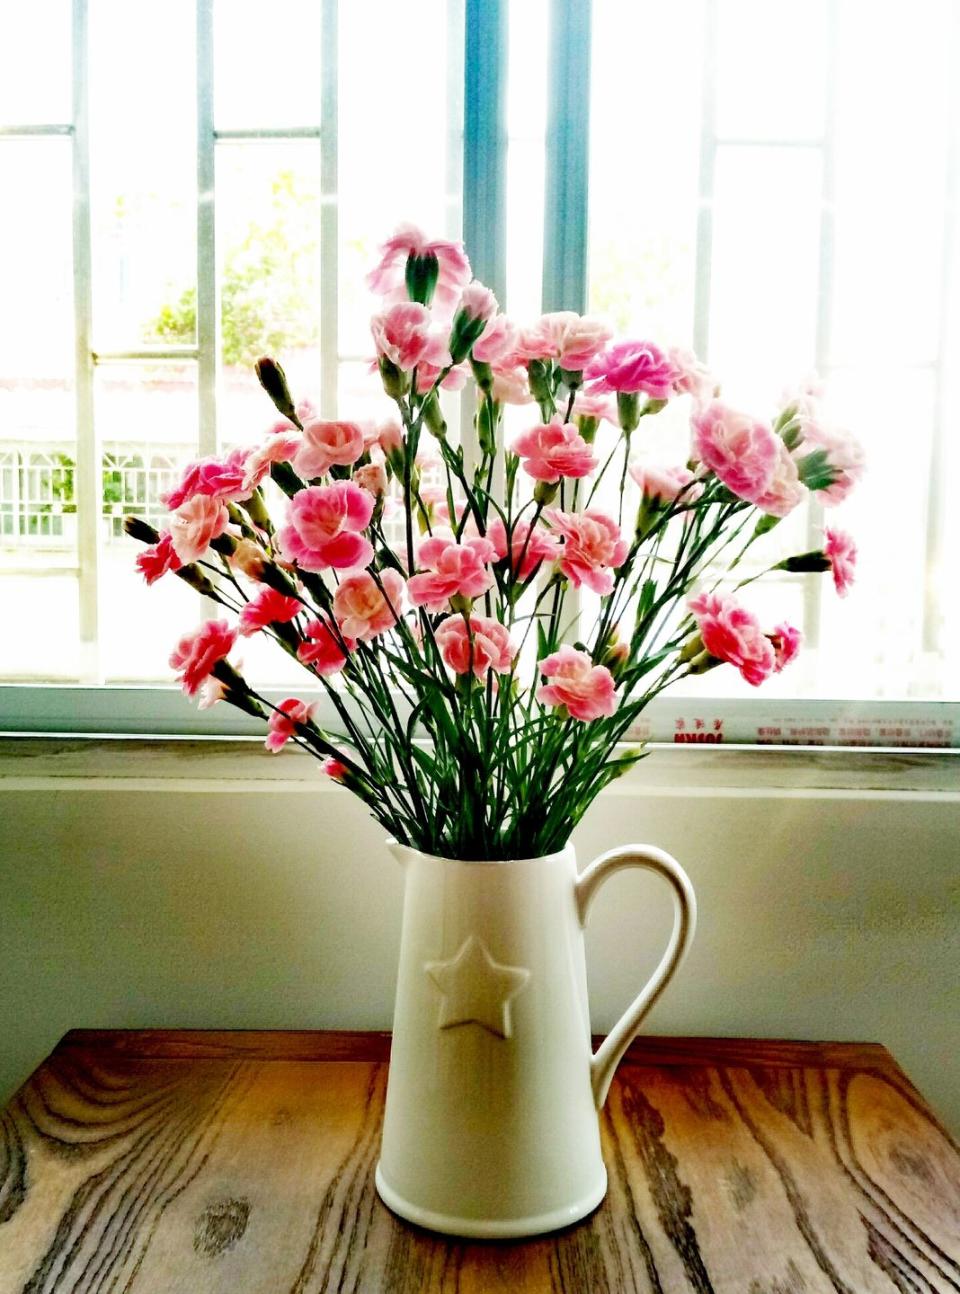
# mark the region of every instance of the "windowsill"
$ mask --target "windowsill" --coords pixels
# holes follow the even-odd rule
[[[0,737],[0,789],[30,789],[48,785],[95,788],[98,783],[128,782],[130,789],[233,791],[270,789],[309,792],[333,787],[320,773],[317,761],[296,748],[271,756],[257,738],[57,737]],[[960,800],[960,751],[918,751],[841,748],[651,745],[651,754],[603,793],[670,795],[756,792],[760,796],[806,797],[813,793],[943,795]]]

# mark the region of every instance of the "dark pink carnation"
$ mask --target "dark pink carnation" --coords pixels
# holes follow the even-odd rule
[[[183,690],[189,697],[195,695],[204,681],[209,677],[214,666],[228,655],[236,641],[238,631],[223,620],[208,620],[197,630],[182,637],[169,658],[169,666],[180,673]]]
[[[642,392],[657,400],[667,400],[674,392],[674,384],[677,379],[677,371],[671,359],[653,343],[644,341],[622,341],[615,344],[592,360],[585,370],[584,377],[592,383],[591,390],[596,393],[612,392],[628,394]]]
[[[762,630],[755,616],[730,595],[711,593],[704,593],[689,599],[688,606],[697,623],[699,633],[705,649],[710,656],[734,665],[751,685],[757,686],[773,673],[776,666],[776,656],[774,646]]]
[[[287,596],[268,586],[263,586],[257,592],[245,605],[240,613],[239,624],[240,633],[244,636],[249,636],[274,623],[285,623],[293,620],[302,609],[302,605],[298,599]]]
[[[278,542],[284,557],[308,571],[317,572],[333,567],[340,569],[367,565],[373,558],[373,547],[361,533],[370,522],[375,504],[374,495],[349,481],[339,481],[329,486],[312,486],[299,491],[290,501],[287,516],[287,525],[279,531]]]
[[[136,556],[136,565],[149,586],[168,572],[179,570],[182,564],[173,547],[171,533],[167,531],[161,534],[156,544],[145,548]]]
[[[843,530],[827,527],[824,553],[830,562],[836,590],[840,596],[846,596],[854,582],[857,556],[857,545],[851,536]]]

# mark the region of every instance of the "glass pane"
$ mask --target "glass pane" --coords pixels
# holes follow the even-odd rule
[[[31,0],[27,3],[4,5],[0,46],[0,125],[66,124],[72,121],[72,0]]]
[[[321,124],[321,47],[322,5],[320,0],[273,0],[268,9],[258,0],[217,0],[214,6],[214,70],[215,124],[218,129],[278,128]]]
[[[687,0],[669,5],[649,6],[595,5],[594,14],[590,160],[589,307],[624,333],[689,344],[692,334],[701,117],[702,4]],[[682,58],[650,57],[650,49],[683,50]]]
[[[91,6],[90,76],[91,206],[94,270],[94,329],[96,350],[135,348],[143,344],[193,344],[195,336],[196,190],[195,59],[195,17],[193,0],[174,0],[160,8],[129,5],[122,0],[99,0]],[[150,57],[128,57],[131,49],[150,51]]]
[[[272,406],[253,374],[255,359],[267,353],[282,362],[295,398],[319,403],[321,276],[320,245],[320,146],[314,141],[222,145],[216,151],[218,257],[221,291],[223,384],[220,423],[222,441],[245,444],[260,437],[277,419]]]
[[[815,359],[820,244],[821,158],[815,150],[729,147],[718,150],[714,210],[709,359],[731,399],[757,408],[758,413],[773,405],[783,387],[809,371]]]
[[[826,73],[830,38],[827,25],[827,4],[822,0],[772,4],[767,0],[718,0],[717,61],[717,132],[721,138],[788,139],[819,137],[823,131]]]
[[[340,269],[339,316],[341,355],[355,357],[373,355],[368,323],[373,303],[365,287],[365,276],[375,263],[378,247],[401,222],[412,222],[436,237],[460,235],[460,204],[455,181],[459,165],[457,150],[462,121],[449,112],[449,99],[459,100],[463,45],[456,45],[458,5],[441,0],[426,0],[417,6],[417,21],[411,21],[410,8],[387,0],[354,0],[340,9],[339,204]],[[430,75],[412,75],[413,68],[432,70]],[[456,90],[447,83],[452,71],[458,80]]]
[[[17,608],[0,643],[0,677],[9,680],[77,677],[79,661],[75,473],[76,464],[71,221],[72,178],[69,140],[0,140],[0,193],[31,193],[32,201],[8,203],[4,208],[0,246],[0,276],[6,299],[16,307],[0,312],[0,596],[7,607]]]
[[[108,681],[170,681],[167,659],[178,634],[199,617],[200,601],[183,582],[169,576],[148,589],[134,564],[141,545],[123,534],[123,516],[131,512],[144,517],[160,529],[167,512],[159,497],[176,483],[185,464],[197,456],[198,410],[196,364],[113,364],[97,369],[95,399],[103,459],[103,491],[101,545],[102,586],[100,635],[101,665]]]

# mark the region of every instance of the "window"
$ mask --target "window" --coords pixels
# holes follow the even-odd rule
[[[910,745],[960,745],[960,610],[949,594],[949,556],[960,551],[960,517],[948,502],[960,475],[960,258],[957,254],[960,15],[952,0],[918,0],[906,28],[890,11],[851,0],[680,0],[671,5],[590,0],[424,0],[416,14],[387,0],[277,0],[266,22],[254,0],[174,0],[157,10],[110,0],[37,0],[16,10],[0,59],[0,187],[17,198],[0,215],[0,278],[14,307],[0,315],[0,590],[11,616],[0,657],[0,727],[107,726],[96,691],[52,692],[43,685],[121,686],[139,728],[184,727],[189,711],[167,687],[166,654],[191,597],[185,588],[141,585],[120,522],[126,511],[160,512],[159,496],[189,458],[261,436],[271,413],[250,369],[258,353],[278,354],[297,394],[361,417],[381,407],[368,371],[368,303],[360,286],[377,244],[402,218],[466,239],[476,270],[518,319],[561,306],[605,313],[620,328],[695,346],[719,373],[729,399],[765,413],[785,386],[815,369],[828,379],[832,408],[865,441],[871,469],[859,496],[842,510],[862,549],[857,590],[839,607],[824,582],[790,575],[763,588],[758,608],[803,624],[809,648],[799,664],[756,697],[718,670],[651,708],[648,733],[671,739]],[[685,432],[668,411],[657,419],[654,444],[680,446]],[[796,547],[817,540],[823,516],[791,520]],[[251,647],[246,663],[260,675],[283,664]],[[43,46],[42,61],[16,55]]]

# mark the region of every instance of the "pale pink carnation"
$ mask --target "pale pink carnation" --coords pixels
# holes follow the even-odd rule
[[[778,463],[780,442],[768,425],[715,400],[695,412],[692,420],[694,457],[701,461],[736,495],[750,502],[756,502],[769,488]]]
[[[523,459],[523,468],[527,474],[537,480],[554,483],[562,478],[579,478],[588,475],[597,465],[597,460],[590,446],[585,442],[574,424],[561,422],[558,418],[549,423],[539,425],[522,434],[513,442],[512,451]]]
[[[257,592],[245,605],[240,614],[239,623],[240,633],[245,636],[249,636],[274,623],[286,623],[294,619],[302,608],[302,604],[295,598],[287,596],[268,586],[263,586]]]
[[[496,558],[496,551],[492,543],[486,538],[471,539],[459,544],[452,539],[438,535],[430,538],[420,545],[418,553],[418,566],[427,568],[427,573],[413,575],[408,582],[408,592],[412,606],[424,606],[430,611],[436,613],[448,610],[450,597],[457,596],[472,599],[479,596],[492,586],[494,579],[488,564]]]
[[[347,653],[356,649],[356,640],[345,636],[339,630],[327,617],[310,620],[304,629],[304,641],[298,646],[297,655],[301,662],[312,667],[314,671],[321,675],[326,676],[340,671],[346,662]]]
[[[404,580],[397,570],[386,569],[379,574],[379,582],[383,591],[370,573],[365,571],[349,576],[340,583],[334,596],[333,605],[334,614],[345,637],[368,641],[391,629],[397,622],[403,608]]]
[[[170,530],[172,547],[183,564],[195,562],[205,554],[212,540],[223,534],[229,521],[228,509],[218,498],[203,494],[197,494],[180,505],[170,518]]]
[[[560,546],[558,540],[545,528],[522,519],[514,523],[511,532],[511,540],[509,548],[511,577],[515,580],[526,581],[543,562],[552,560],[557,556]],[[508,556],[508,549],[505,523],[497,516],[488,524],[487,537],[493,545],[498,559],[503,560]]]
[[[827,527],[825,533],[824,554],[830,562],[837,595],[846,596],[854,582],[857,556],[857,545],[850,534],[840,529]]]
[[[250,491],[266,476],[272,464],[291,461],[302,445],[301,432],[285,430],[272,435],[263,445],[249,453],[246,459],[244,477],[244,488]]]
[[[482,363],[497,364],[513,353],[517,339],[517,328],[505,315],[499,314],[490,319],[480,337],[472,349],[472,356],[475,361]]]
[[[424,356],[430,343],[431,315],[429,310],[419,303],[407,301],[396,304],[382,314],[376,315],[371,319],[371,330],[378,357],[387,359],[400,369],[405,371],[413,369]]]
[[[417,389],[419,394],[426,394],[438,381],[441,389],[456,391],[461,390],[466,382],[468,374],[465,365],[457,365],[449,369],[441,379],[441,374],[451,365],[451,356],[447,345],[448,335],[432,332],[424,352],[417,365]]]
[[[208,710],[226,698],[227,690],[224,684],[211,674],[201,684],[197,696],[197,710]]]
[[[393,301],[404,301],[407,297],[405,278],[407,260],[410,256],[421,258],[432,255],[437,258],[439,272],[433,300],[434,307],[449,316],[464,286],[471,280],[471,268],[462,243],[445,240],[430,240],[413,224],[402,224],[381,247],[381,259],[367,277],[367,283],[372,291]]]
[[[595,392],[614,392],[626,394],[644,392],[652,399],[666,400],[673,394],[676,370],[670,358],[653,343],[645,341],[620,341],[593,359],[585,371],[585,377],[592,382],[591,390]]]
[[[452,615],[442,621],[435,631],[435,638],[444,662],[458,675],[465,675],[471,672],[482,680],[490,669],[497,673],[508,673],[518,650],[510,637],[508,629],[498,621],[487,617],[473,615],[469,616],[469,629],[465,618],[460,615]]]
[[[136,565],[147,584],[151,585],[168,572],[179,570],[182,564],[174,549],[170,532],[162,532],[156,544],[143,549],[136,557]]]
[[[464,313],[469,319],[489,321],[496,315],[499,308],[495,293],[478,280],[473,280],[464,287],[457,306],[457,313]]]
[[[781,399],[783,410],[791,409],[794,415],[814,419],[820,416],[821,404],[825,394],[825,383],[814,373],[810,373],[795,387],[784,390]]]
[[[807,498],[808,491],[799,478],[796,461],[783,442],[779,440],[776,460],[772,476],[763,494],[755,499],[756,506],[767,514],[783,519]]]
[[[697,623],[699,633],[705,649],[709,655],[735,666],[747,682],[755,686],[761,683],[774,671],[776,663],[775,649],[769,638],[764,634],[755,616],[728,594],[704,593],[691,598],[687,604]]]
[[[587,417],[599,420],[605,420],[615,425],[618,421],[616,402],[611,396],[600,393],[588,392],[581,389],[576,392],[573,408],[573,416],[578,417]]]
[[[630,475],[640,488],[644,497],[657,504],[672,504],[682,495],[682,503],[689,503],[702,496],[703,488],[690,470],[682,466],[663,465],[637,460],[630,464]]]
[[[801,416],[800,421],[803,440],[794,451],[796,458],[801,459],[814,450],[823,449],[826,453],[828,463],[835,473],[835,479],[832,484],[823,489],[815,491],[817,499],[826,507],[836,506],[845,500],[862,477],[865,469],[865,453],[859,442],[848,432],[839,428],[827,426],[817,421]]]
[[[538,663],[539,672],[552,681],[537,688],[536,698],[541,704],[566,708],[571,717],[586,722],[612,715],[616,709],[615,684],[611,671],[604,666],[594,665],[589,654],[564,644],[558,651]]]
[[[706,365],[702,363],[692,350],[680,347],[673,347],[668,352],[668,357],[675,370],[673,385],[676,394],[689,394],[697,404],[707,403],[716,395],[718,388],[717,380]]]
[[[576,587],[585,585],[600,595],[606,595],[611,591],[614,581],[612,570],[622,565],[629,551],[629,545],[617,523],[609,516],[598,510],[589,510],[583,513],[566,513],[554,508],[544,513],[553,527],[563,538],[563,547],[559,561],[559,568]]]
[[[404,443],[404,436],[400,423],[393,421],[386,421],[379,426],[377,437],[378,445],[388,459],[395,454],[403,451]]]
[[[237,630],[231,627],[226,620],[208,620],[198,629],[181,637],[169,660],[170,667],[179,672],[183,691],[189,696],[195,695],[216,664],[227,656],[236,642]]]
[[[384,495],[388,487],[386,471],[383,465],[379,463],[371,463],[360,467],[355,470],[352,478],[355,484],[362,488],[367,490],[376,497]]]
[[[340,569],[367,565],[373,558],[373,548],[369,541],[359,533],[370,523],[375,502],[373,495],[350,481],[338,481],[328,486],[312,486],[299,491],[289,502],[286,524],[278,533],[278,542],[284,557],[308,571],[317,572],[333,567]]]
[[[328,421],[318,419],[305,423],[300,444],[291,462],[298,475],[307,480],[324,475],[333,465],[352,466],[365,451],[364,433],[356,423]]]
[[[185,469],[179,485],[160,497],[170,510],[178,509],[185,501],[196,495],[204,495],[227,502],[238,501],[249,497],[252,488],[245,485],[246,473],[245,463],[250,450],[243,448],[234,449],[226,458],[209,457],[189,464]]]
[[[779,672],[798,656],[803,639],[802,631],[784,621],[779,625],[767,636],[774,650],[774,672]]]
[[[316,706],[293,698],[288,698],[280,702],[276,710],[272,712],[268,720],[268,733],[265,743],[266,749],[274,753],[282,749],[286,742],[296,734],[297,726],[306,724],[311,718]]]
[[[466,501],[461,497],[455,496],[453,500],[455,515],[452,519],[450,515],[446,489],[438,484],[433,486],[422,486],[420,490],[420,497],[426,508],[432,526],[452,527],[459,524],[467,507]]]
[[[516,354],[526,360],[541,359],[555,359],[564,370],[580,372],[603,350],[613,333],[602,320],[568,311],[545,313],[531,328],[521,331],[516,348]]]
[[[495,401],[502,404],[523,405],[531,403],[533,398],[529,389],[528,375],[525,367],[519,366],[501,367],[498,362],[493,371],[492,397]]]

